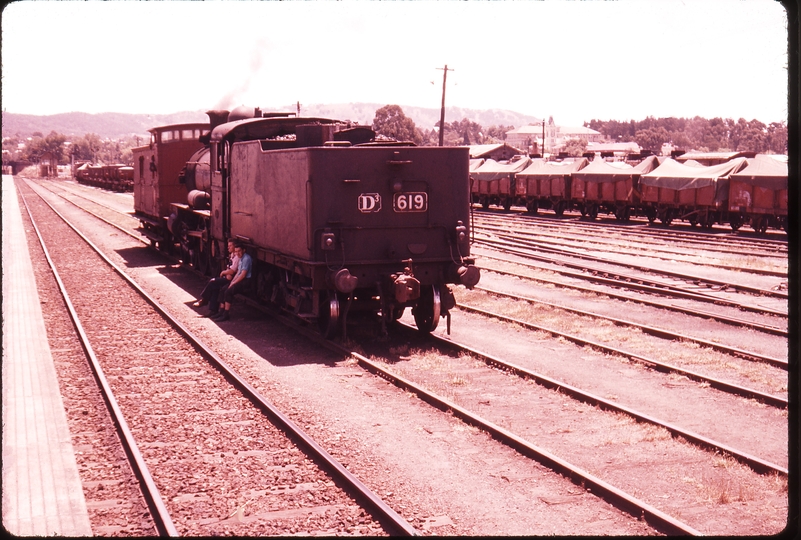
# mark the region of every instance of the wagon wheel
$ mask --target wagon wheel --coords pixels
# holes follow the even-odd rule
[[[730,219],[730,224],[732,231],[736,231],[742,226],[743,222],[740,216],[738,215],[733,215]]]
[[[421,286],[420,297],[417,304],[412,311],[418,330],[422,333],[427,334],[435,330],[438,324],[441,312],[440,293],[439,287],[435,285],[429,286]]]
[[[592,204],[589,208],[588,213],[587,211],[588,216],[592,219],[596,219],[598,214],[599,208],[598,210],[598,205],[594,204]]]
[[[538,204],[536,200],[529,200],[531,201],[527,201],[526,206],[528,212],[532,214],[537,214],[538,208]]]
[[[324,291],[320,293],[318,326],[321,334],[325,339],[332,339],[339,333],[340,305],[335,292],[331,291]]]
[[[481,205],[484,210],[487,210],[489,207],[489,200],[487,197],[483,197],[482,199],[481,197]]]
[[[562,217],[565,211],[567,206],[567,202],[565,201],[560,201],[556,203],[555,210],[555,215],[558,217]]]
[[[511,199],[508,198],[503,200],[502,206],[505,211],[509,211],[511,207],[512,204]]]

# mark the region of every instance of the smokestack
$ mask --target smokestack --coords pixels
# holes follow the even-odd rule
[[[229,114],[229,110],[212,110],[205,112],[209,116],[210,122],[210,131],[216,127],[228,121]]]

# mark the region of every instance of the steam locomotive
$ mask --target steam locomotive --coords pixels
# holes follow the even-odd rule
[[[134,149],[134,202],[142,233],[158,248],[178,251],[182,259],[209,276],[217,273],[226,259],[226,239],[237,238],[254,258],[254,296],[319,326],[320,332],[328,338],[345,334],[348,322],[372,319],[384,331],[410,307],[419,331],[431,333],[444,316],[450,329],[450,311],[456,304],[450,285],[476,286],[481,275],[470,255],[471,236],[467,147],[416,147],[412,143],[378,140],[372,128],[329,119],[297,117],[291,113],[263,113],[259,108],[241,108],[209,111],[210,124],[182,124],[153,128],[149,145]]]

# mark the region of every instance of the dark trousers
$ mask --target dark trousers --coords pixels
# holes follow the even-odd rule
[[[213,312],[219,310],[220,299],[220,293],[223,288],[228,286],[230,280],[226,277],[217,277],[208,281],[207,284],[201,293],[201,298],[205,300],[209,303],[209,309]]]
[[[227,303],[233,303],[234,297],[237,294],[243,294],[249,291],[251,278],[246,278],[233,285],[229,282],[223,286],[222,293],[224,296],[224,301]]]

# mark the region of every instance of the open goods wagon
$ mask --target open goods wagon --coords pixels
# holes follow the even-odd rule
[[[675,219],[685,219],[693,225],[699,224],[709,229],[716,223],[725,223],[728,219],[729,177],[744,168],[747,164],[746,158],[740,157],[718,165],[707,166],[683,164],[671,159],[667,159],[649,173],[640,176],[641,203],[642,211],[651,223],[657,218],[663,223],[668,225]]]
[[[491,204],[502,206],[505,210],[509,210],[516,200],[516,194],[515,175],[530,165],[532,160],[526,156],[515,156],[512,160],[499,162],[489,158],[481,165],[470,171],[470,189],[472,202],[481,204],[486,209]]]
[[[638,186],[641,175],[651,171],[659,164],[656,156],[649,156],[636,166],[632,166],[624,162],[608,162],[597,159],[572,174],[571,199],[574,206],[581,211],[582,215],[586,215],[593,219],[597,217],[599,212],[614,214],[618,220],[626,221],[636,212],[640,205],[640,194]]]
[[[76,169],[75,174],[76,179],[79,183],[92,186],[119,192],[132,191],[133,187],[133,168],[122,164],[106,165],[93,165],[89,163],[85,163]]]
[[[735,231],[748,222],[755,231],[764,233],[769,227],[787,230],[788,202],[788,164],[767,155],[758,155],[749,160],[746,167],[730,176],[729,181],[729,220],[731,228]]]
[[[585,168],[589,162],[587,158],[550,162],[540,158],[532,159],[531,164],[522,171],[516,174],[516,204],[525,206],[529,212],[536,213],[539,208],[552,209],[557,216],[562,216],[565,210],[571,208],[571,196],[572,174]]]

